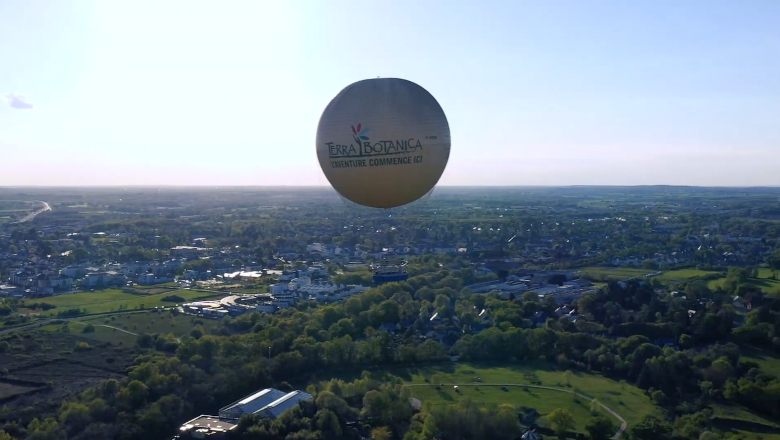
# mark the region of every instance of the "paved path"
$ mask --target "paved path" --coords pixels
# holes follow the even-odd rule
[[[27,215],[17,222],[14,223],[23,223],[31,220],[40,214],[47,211],[51,211],[51,209],[48,203],[46,202],[41,201],[41,202],[43,206],[38,210],[32,213]]]
[[[596,400],[597,404],[621,422],[621,424],[619,428],[612,438],[613,439],[618,439],[622,433],[627,429],[627,421],[615,411],[605,405],[601,402],[595,399],[568,389],[553,387],[538,385],[533,385],[513,383],[486,383],[472,382],[470,383],[442,383],[441,386],[509,386],[535,388],[568,393],[584,399],[590,401]],[[408,386],[436,386],[429,384],[405,384]]]

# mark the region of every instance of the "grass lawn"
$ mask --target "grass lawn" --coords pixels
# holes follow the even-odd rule
[[[587,267],[580,270],[585,274],[603,281],[618,281],[633,278],[643,278],[647,274],[656,272],[658,271],[639,268],[621,268],[599,267]],[[715,274],[718,272],[693,269],[679,269],[675,270],[666,271],[655,277],[661,281],[666,283],[671,282],[684,282],[699,277]]]
[[[681,282],[690,280],[694,278],[710,275],[716,274],[719,272],[711,271],[707,271],[695,269],[680,269],[676,270],[666,271],[654,278],[658,278],[661,282]]]
[[[772,374],[779,378],[780,378],[780,357],[766,351],[756,349],[750,351],[750,356],[741,356],[740,360],[754,362],[759,365],[761,370],[767,373]]]
[[[584,425],[590,417],[588,400],[581,399],[577,402],[572,394],[556,391],[530,388],[524,392],[520,386],[509,386],[507,391],[502,391],[500,386],[489,386],[472,382],[476,376],[481,377],[483,383],[510,384],[529,384],[534,378],[528,374],[535,374],[539,385],[572,390],[576,389],[582,394],[595,398],[621,415],[631,425],[647,414],[660,413],[660,409],[653,404],[643,391],[633,386],[621,383],[596,375],[581,373],[574,373],[568,386],[563,371],[552,369],[544,363],[506,366],[497,366],[486,364],[456,363],[421,367],[402,367],[371,371],[374,376],[384,376],[388,379],[395,377],[411,385],[412,394],[424,402],[430,401],[435,405],[453,403],[468,396],[476,403],[503,403],[534,408],[543,416],[557,408],[567,408],[576,418],[578,431],[584,432]],[[460,384],[458,394],[454,390],[452,384]],[[620,423],[609,414],[617,429]],[[341,376],[346,380],[352,380],[356,376]],[[439,383],[450,384],[437,389]],[[540,419],[538,423],[545,424],[546,420]]]
[[[759,268],[758,271],[759,271],[758,278],[763,279],[771,279],[773,276],[773,270],[768,268]],[[780,275],[780,271],[778,271],[778,275]]]
[[[769,279],[751,278],[747,280],[747,284],[761,290],[767,295],[771,297],[780,297],[780,281]],[[724,278],[714,280],[710,280],[707,285],[712,291],[722,286],[726,279]]]
[[[159,313],[150,311],[145,313],[132,313],[107,317],[94,317],[75,320],[68,323],[69,331],[82,337],[102,342],[107,342],[127,344],[135,344],[137,337],[133,334],[152,333],[166,334],[171,333],[178,337],[189,335],[190,331],[198,325],[202,327],[205,334],[218,325],[216,320],[195,317],[187,315],[172,316],[167,310]],[[47,331],[60,331],[63,325],[49,325],[40,328]],[[87,324],[91,324],[95,327],[95,331],[91,333],[81,333]]]
[[[643,277],[647,274],[655,271],[651,270],[638,268],[622,268],[600,267],[586,267],[579,270],[584,274],[589,275],[601,281],[619,281],[636,277]]]
[[[204,292],[188,290],[178,290],[152,295],[139,295],[127,293],[117,289],[108,289],[98,291],[66,294],[34,300],[28,300],[29,303],[45,302],[57,306],[57,308],[47,311],[24,309],[24,311],[35,312],[40,312],[41,316],[55,316],[57,312],[73,308],[86,309],[86,314],[105,313],[119,310],[121,305],[125,310],[131,310],[145,308],[151,308],[161,306],[171,306],[175,303],[160,301],[165,297],[171,295],[177,295],[188,301],[192,301],[210,297],[225,296],[217,292]]]

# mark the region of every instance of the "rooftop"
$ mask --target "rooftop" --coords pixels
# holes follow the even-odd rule
[[[238,409],[245,414],[252,414],[264,408],[270,404],[285,396],[286,393],[275,389],[270,388],[259,391],[227,406],[220,409],[220,413]]]
[[[287,410],[294,406],[299,402],[303,400],[307,400],[313,397],[311,394],[301,391],[293,391],[271,403],[260,411],[273,418],[277,418],[278,417]]]
[[[180,427],[180,431],[188,431],[195,429],[206,428],[213,431],[229,431],[236,427],[236,424],[222,420],[215,416],[205,415],[201,415],[185,423]]]

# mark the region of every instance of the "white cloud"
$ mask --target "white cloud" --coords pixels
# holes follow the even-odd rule
[[[5,95],[6,100],[12,108],[21,109],[32,109],[34,104],[28,103],[25,97],[19,94],[10,93],[10,94]]]

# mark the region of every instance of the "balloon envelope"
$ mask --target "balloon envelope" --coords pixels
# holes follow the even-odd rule
[[[445,114],[433,96],[420,86],[407,80],[392,78],[379,78],[356,82],[343,89],[327,106],[319,121],[316,144],[318,158],[323,172],[335,190],[345,198],[360,205],[378,208],[390,208],[405,205],[426,195],[438,182],[447,164],[450,150],[450,130]]]

